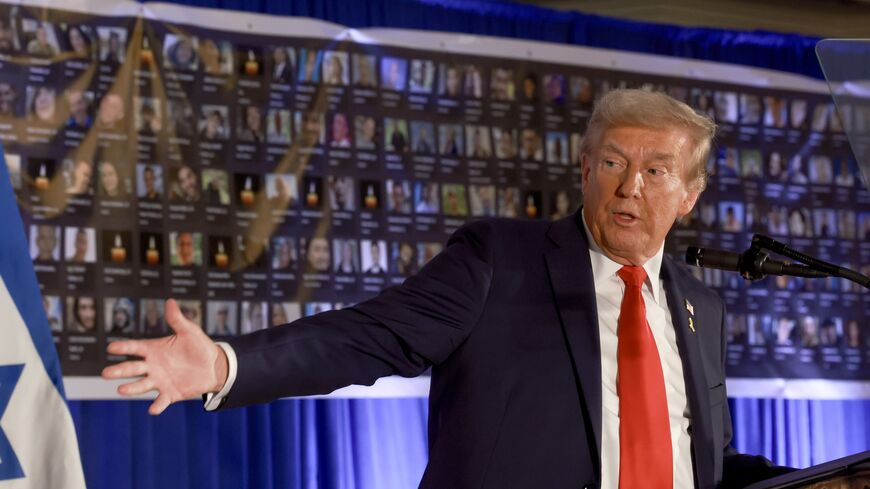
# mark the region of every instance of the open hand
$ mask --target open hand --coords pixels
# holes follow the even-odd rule
[[[197,397],[207,392],[218,392],[227,380],[227,360],[223,349],[215,344],[200,327],[183,316],[176,301],[170,298],[166,303],[165,314],[166,320],[175,335],[154,339],[115,341],[106,348],[110,354],[140,356],[142,360],[131,360],[107,367],[101,372],[104,379],[114,379],[139,377],[136,380],[120,385],[117,392],[123,396],[133,396],[156,390],[159,394],[149,408],[149,414],[158,415],[174,402]]]

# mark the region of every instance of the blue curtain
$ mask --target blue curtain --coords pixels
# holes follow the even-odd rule
[[[212,414],[203,412],[200,402],[186,402],[169,408],[161,417],[148,416],[146,401],[70,401],[70,406],[77,429],[85,474],[90,488],[161,489],[165,488],[242,489],[405,489],[417,486],[427,460],[426,437],[427,401],[423,399],[346,399],[314,400],[281,400],[270,404]],[[870,438],[870,410],[866,401],[806,401],[771,399],[732,399],[730,403],[734,422],[734,446],[743,453],[762,454],[780,464],[804,467],[867,449]]]
[[[740,452],[763,455],[779,464],[802,468],[870,449],[870,401],[864,400],[832,401],[807,400],[760,399],[739,398],[729,400],[733,422],[734,433],[733,444]]]
[[[427,460],[426,424],[428,405],[426,399],[344,399],[316,400],[304,399],[279,401],[270,404],[212,414],[204,412],[200,402],[186,402],[171,407],[158,418],[147,414],[148,403],[143,401],[71,401],[70,406],[77,431],[88,488],[172,489],[176,488],[231,489],[367,489],[413,488],[418,484]]]
[[[427,403],[422,399],[359,399],[355,400],[291,400],[215,414],[204,413],[200,403],[190,402],[174,406],[157,419],[147,415],[145,402],[105,401],[70,401],[89,488],[283,488],[402,489],[416,486],[425,467]],[[734,63],[774,69],[823,78],[813,49],[817,39],[794,35],[680,27],[640,23],[508,3],[467,0],[367,0],[359,3],[342,0],[303,0],[278,2],[269,0],[183,0],[181,4],[317,18],[352,27],[390,27],[447,31],[539,40]],[[811,401],[759,399],[731,399],[735,447],[744,452],[765,455],[778,463],[803,467],[870,448],[870,401]]]

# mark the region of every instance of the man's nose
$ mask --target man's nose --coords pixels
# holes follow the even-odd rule
[[[627,198],[635,197],[639,197],[644,184],[642,174],[639,169],[629,167],[623,174],[619,186],[617,190],[620,196]]]

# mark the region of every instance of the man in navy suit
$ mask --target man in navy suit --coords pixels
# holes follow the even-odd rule
[[[665,236],[676,220],[690,212],[706,182],[705,166],[715,128],[711,121],[665,95],[637,90],[616,90],[599,99],[582,145],[584,206],[572,216],[555,222],[488,219],[463,226],[449,241],[444,251],[406,282],[354,307],[304,318],[287,325],[213,343],[199,328],[183,319],[174,301],[167,302],[167,319],[176,337],[112,343],[109,352],[145,358],[106,368],[105,378],[145,376],[118,389],[125,396],[157,389],[159,395],[149,411],[157,415],[173,402],[206,393],[206,410],[234,407],[288,396],[325,393],[349,384],[370,384],[384,375],[415,376],[432,367],[429,431],[430,460],[420,485],[425,488],[529,488],[736,487],[780,473],[764,459],[739,455],[730,448],[731,426],[724,381],[725,317],[722,300],[662,253]],[[643,341],[646,366],[639,370],[627,352]]]

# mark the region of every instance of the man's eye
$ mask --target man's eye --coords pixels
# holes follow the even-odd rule
[[[647,170],[650,175],[656,176],[660,176],[664,174],[665,173],[663,170],[655,168],[651,168]]]

